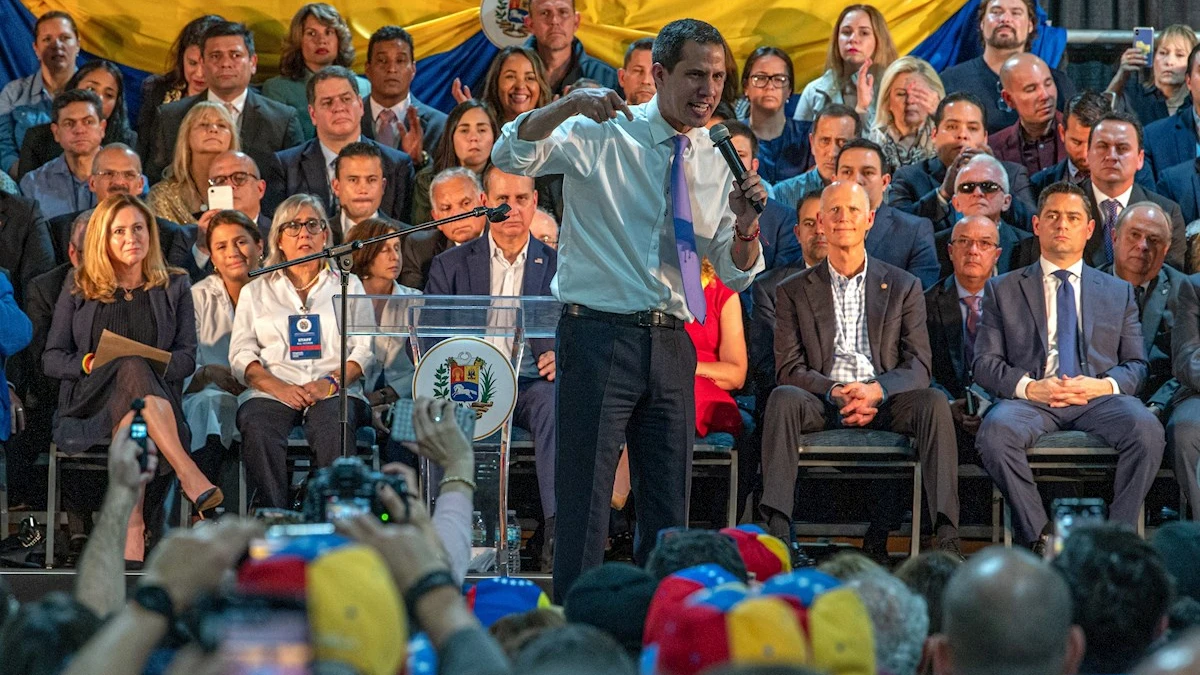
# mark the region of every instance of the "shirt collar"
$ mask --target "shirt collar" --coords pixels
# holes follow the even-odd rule
[[[1040,257],[1039,262],[1043,276],[1049,276],[1061,269],[1065,269],[1071,273],[1073,277],[1079,279],[1081,275],[1083,267],[1083,262],[1082,258],[1066,268],[1061,268],[1050,262],[1044,257]]]
[[[955,276],[955,285],[957,289],[959,300],[972,296],[976,296],[980,298],[984,297],[984,290],[982,289],[977,293],[972,293],[963,287]]]
[[[496,260],[503,259],[507,264],[507,258],[502,250],[496,244],[490,232],[486,235],[489,248],[490,260]],[[515,261],[511,263],[512,266],[523,265],[525,261],[529,245],[527,239]]]
[[[651,141],[653,145],[658,145],[680,134],[664,118],[659,107],[659,101],[657,93],[650,101],[645,104],[646,117],[650,124]],[[686,134],[692,142],[690,146],[694,148],[698,130],[693,129]]]
[[[845,277],[834,268],[830,262],[826,258],[826,264],[833,280],[843,285],[861,278],[865,280],[865,276],[869,262],[869,256],[865,256],[862,270],[853,277]]]
[[[338,157],[338,153],[331,150],[322,142],[318,138],[318,144],[323,156],[326,169],[332,174],[333,169],[332,166],[334,161]],[[361,135],[356,141],[362,141]]]
[[[350,228],[358,224],[351,220],[344,208],[340,212],[342,227],[343,225],[343,232],[348,232]],[[381,217],[378,210],[363,220]]]
[[[233,105],[238,115],[244,112],[246,102],[248,97],[249,90],[247,87],[239,96],[228,102]],[[209,88],[206,95],[206,100],[215,103],[224,107],[227,102],[221,99]]]
[[[1100,191],[1098,187],[1093,183],[1092,187],[1093,195],[1097,208],[1104,201],[1111,199],[1118,201],[1122,209],[1127,208],[1133,187],[1133,184],[1119,195],[1112,196],[1106,195]]]
[[[390,108],[396,116],[397,120],[404,120],[408,108],[412,106],[412,97],[411,92],[408,95],[394,106],[384,106],[372,97],[370,97],[370,103],[374,112],[374,122],[378,122],[379,116],[382,111]]]

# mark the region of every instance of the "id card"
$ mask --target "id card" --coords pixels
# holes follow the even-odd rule
[[[320,359],[322,355],[320,320],[319,314],[305,314],[303,315],[290,315],[288,319],[288,334],[289,356],[291,360],[305,360]]]

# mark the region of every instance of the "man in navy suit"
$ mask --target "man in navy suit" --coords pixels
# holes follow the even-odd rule
[[[800,248],[792,231],[796,225],[796,204],[788,204],[768,197],[763,213],[759,216],[760,235],[766,271],[781,265],[789,265],[801,259]],[[744,123],[734,120],[726,120],[724,123],[730,134],[731,141],[745,167],[752,171],[758,172],[758,141],[749,127]],[[740,294],[746,306],[747,292]]]
[[[537,192],[532,178],[507,174],[492,166],[485,174],[484,183],[488,206],[507,204],[512,208],[506,221],[491,224],[487,234],[434,257],[424,292],[429,295],[518,296],[551,296],[550,285],[557,268],[556,251],[530,235],[530,225],[537,207]],[[554,485],[556,448],[555,407],[555,357],[553,340],[532,340],[521,363],[518,394],[513,422],[533,435],[539,490],[545,521],[544,532],[547,542],[553,538],[555,511]],[[543,564],[548,563],[549,545],[543,548]]]
[[[1003,214],[1009,210],[1013,200],[1010,194],[1007,175],[1001,162],[990,155],[983,154],[974,156],[965,163],[957,173],[951,202],[955,211],[965,217],[982,216],[996,224],[999,238],[999,254],[996,260],[996,272],[1001,274],[1032,263],[1038,258],[1037,241],[1026,228],[1017,228],[1004,221]],[[950,247],[954,229],[938,231],[934,238],[942,276],[949,276],[953,271]],[[1020,210],[1025,210],[1022,203]]]
[[[985,287],[982,313],[975,344],[974,379],[998,399],[985,416],[975,443],[984,467],[1011,506],[1017,539],[1041,552],[1045,548],[1048,520],[1026,457],[1027,450],[1046,432],[1076,430],[1095,434],[1119,452],[1113,501],[1109,510],[1111,519],[1133,525],[1161,462],[1165,442],[1162,424],[1135,396],[1147,376],[1147,365],[1134,290],[1127,282],[1084,265],[1084,249],[1095,227],[1087,194],[1077,186],[1062,182],[1044,189],[1034,228],[1042,246],[1039,262],[989,281]]]
[[[346,146],[362,139],[361,128],[363,101],[358,91],[357,78],[350,70],[339,66],[327,66],[312,76],[307,85],[309,112],[316,129],[316,138],[295,147],[278,152],[264,174],[268,188],[268,210],[272,211],[288,195],[307,193],[319,197],[324,203],[335,242],[340,244],[345,234],[338,214],[340,209],[331,187],[335,174],[334,166],[338,153]],[[382,214],[394,220],[408,222],[414,174],[411,158],[405,153],[367,139],[361,142],[378,146],[382,158],[385,183],[383,198],[379,209]]]
[[[1088,140],[1092,129],[1104,115],[1111,111],[1111,106],[1107,97],[1089,90],[1077,95],[1070,100],[1067,107],[1064,123],[1059,127],[1058,132],[1066,156],[1062,160],[1050,167],[1033,174],[1031,181],[1034,199],[1039,198],[1041,190],[1051,184],[1065,180],[1077,185],[1082,185],[1090,176],[1087,162]]]
[[[934,244],[933,227],[929,220],[900,211],[883,203],[883,195],[892,178],[892,169],[879,145],[867,139],[855,138],[846,142],[836,158],[836,175],[838,180],[856,182],[863,187],[869,198],[870,206],[874,211],[874,221],[866,236],[866,252],[870,256],[909,272],[920,280],[923,290],[934,285],[941,275]]]
[[[1153,122],[1145,127],[1146,156],[1155,180],[1161,180],[1163,173],[1169,168],[1196,159],[1200,154],[1198,147],[1200,136],[1197,132],[1197,115],[1200,115],[1200,45],[1196,45],[1189,54],[1185,79],[1185,83],[1191,95],[1192,105],[1181,107],[1173,116]]]
[[[411,83],[415,76],[414,45],[412,36],[402,28],[390,25],[381,27],[371,35],[367,50],[367,60],[364,74],[371,84],[371,93],[364,103],[364,114],[362,118],[362,136],[403,152],[412,158],[415,168],[422,168],[428,163],[443,133],[447,119],[446,114],[419,101],[411,93]]]
[[[1190,224],[1200,218],[1200,159],[1186,161],[1161,172],[1155,191],[1165,198],[1178,203],[1184,222]]]

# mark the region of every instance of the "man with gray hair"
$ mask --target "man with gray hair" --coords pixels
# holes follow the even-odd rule
[[[427,280],[431,263],[435,256],[452,247],[475,239],[485,230],[486,218],[481,216],[459,220],[436,228],[418,232],[406,238],[402,247],[402,259],[400,283],[411,288],[423,289]],[[429,186],[432,219],[438,220],[466,213],[477,207],[487,205],[483,187],[477,174],[465,167],[453,167],[444,170],[436,175]]]
[[[1084,652],[1083,630],[1072,623],[1072,601],[1069,589],[1063,577],[1034,555],[1024,550],[993,547],[976,554],[954,574],[946,588],[943,603],[943,633],[932,639],[934,675],[1071,675],[1077,671]]]
[[[892,675],[915,675],[922,659],[923,649],[929,626],[929,617],[925,600],[908,588],[906,584],[888,573],[881,571],[856,576],[847,584],[856,592],[863,604],[871,621],[874,640],[877,673]]]

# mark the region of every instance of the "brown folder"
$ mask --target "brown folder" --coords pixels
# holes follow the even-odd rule
[[[161,376],[165,376],[171,357],[171,353],[130,339],[105,329],[97,346],[93,363],[93,369],[99,368],[116,359],[128,356],[138,356],[146,359],[152,369]]]

